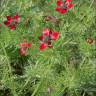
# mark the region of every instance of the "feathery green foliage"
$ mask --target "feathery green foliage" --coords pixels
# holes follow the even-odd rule
[[[56,5],[56,0],[0,0],[0,96],[96,96],[96,0],[72,0],[74,7],[68,11],[65,15],[61,15],[61,14],[55,11]],[[41,52],[40,53],[39,46],[39,42],[38,37],[42,33],[42,29],[46,27],[53,29],[51,30],[58,31],[59,33],[59,37],[57,41],[52,43],[54,47],[51,49],[46,49],[45,51]],[[13,16],[17,13],[20,14],[20,23],[17,25],[16,30],[12,31],[6,27],[3,23],[6,18],[7,15]],[[23,41],[24,37],[25,38],[32,43],[31,47],[28,51],[27,56],[23,57],[19,56],[18,49],[18,44]],[[44,16],[55,16],[58,21],[59,19],[59,23],[49,22],[45,22],[44,20]],[[94,40],[93,44],[89,44],[86,42],[86,38],[87,38],[90,37]]]

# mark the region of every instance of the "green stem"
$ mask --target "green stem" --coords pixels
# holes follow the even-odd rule
[[[10,74],[12,72],[11,69],[10,65],[10,61],[9,61],[7,53],[4,47],[3,46],[2,42],[0,40],[1,46],[2,48],[6,57],[7,62]]]
[[[35,96],[35,95],[37,92],[42,82],[42,80],[41,80],[34,91],[31,96]]]
[[[2,17],[4,13],[7,9],[8,8],[6,8],[9,2],[9,0],[7,0],[6,3],[5,8],[4,6],[4,10],[1,15]],[[2,10],[3,10],[3,9],[2,8]]]

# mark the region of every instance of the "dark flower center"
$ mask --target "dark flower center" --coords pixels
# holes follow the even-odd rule
[[[15,19],[14,21],[13,19],[10,25],[15,25],[16,23]]]
[[[51,41],[51,33],[49,36],[45,37],[44,38],[44,42],[48,42]]]

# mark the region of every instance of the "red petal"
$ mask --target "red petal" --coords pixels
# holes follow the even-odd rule
[[[26,44],[28,43],[24,42],[22,44],[21,42],[21,47],[24,48],[28,45]]]
[[[51,42],[48,42],[48,47],[51,48],[53,47]]]
[[[51,34],[51,38],[52,40],[56,40],[58,37],[59,33],[57,32],[55,32]]]
[[[16,27],[15,23],[14,25],[10,25],[9,28],[12,30],[14,30]]]
[[[65,14],[67,11],[66,7],[65,9],[60,10],[61,15],[62,14]]]
[[[43,51],[46,49],[46,45],[47,44],[43,43],[41,44],[40,45],[40,50]]]
[[[39,36],[38,39],[41,41],[43,41],[43,36]]]
[[[6,21],[3,23],[7,26],[11,25],[10,24],[10,22]]]
[[[73,7],[73,4],[71,4],[71,0],[66,0],[65,3],[67,7],[68,9],[69,7],[69,9]]]
[[[19,52],[21,56],[25,56],[26,52],[24,48],[20,48]]]
[[[45,28],[43,31],[43,35],[45,36],[49,36],[50,32],[48,28]]]
[[[56,2],[58,6],[62,7],[63,5],[62,1],[60,0],[59,0]]]
[[[12,20],[11,16],[6,16],[7,20],[7,21],[11,22]]]
[[[73,0],[67,0],[64,2],[69,2],[69,3]]]
[[[14,16],[13,19],[17,21],[15,22],[19,22],[19,15],[18,14]]]
[[[30,48],[31,47],[31,43],[27,43],[27,47]]]
[[[65,9],[60,8],[56,8],[56,11],[62,14],[66,13],[67,11],[66,7]]]
[[[73,7],[73,4],[69,4],[68,6],[67,4],[67,8],[69,8],[69,9]]]

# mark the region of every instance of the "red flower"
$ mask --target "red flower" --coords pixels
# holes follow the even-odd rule
[[[21,56],[25,56],[26,52],[27,51],[23,48],[21,48],[19,49],[19,53]]]
[[[67,12],[67,8],[63,9],[59,8],[56,8],[56,11],[62,14],[66,13]]]
[[[31,43],[27,43],[27,47],[30,48],[31,47]]]
[[[28,43],[24,42],[20,44],[22,48],[28,47],[27,46],[27,44]]]
[[[56,40],[58,38],[58,34],[60,33],[57,32],[55,32],[51,34],[51,38],[52,40]]]
[[[11,16],[6,16],[7,20],[7,21],[11,22],[12,20]]]
[[[19,45],[22,47],[19,49],[19,52],[21,56],[25,56],[26,54],[27,48],[30,48],[31,47],[31,43],[28,42],[27,44],[25,41]]]
[[[73,6],[74,5],[70,3],[73,1],[69,0],[66,0],[65,3],[68,9],[72,8]]]
[[[40,46],[40,50],[42,51],[46,49],[46,43],[41,43]]]
[[[18,14],[14,16],[13,19],[18,23],[20,18]]]
[[[4,24],[12,30],[14,30],[16,27],[16,25],[19,21],[19,16],[17,15],[13,16],[15,17],[7,16],[6,15],[6,19],[8,20],[4,21]]]
[[[57,2],[56,2],[58,6],[61,6],[59,7],[63,6],[62,0],[57,0]]]
[[[30,48],[31,47],[31,43],[27,42],[29,43],[24,42],[19,45],[23,48]]]
[[[48,28],[45,28],[43,31],[43,35],[48,36],[49,36],[50,32]]]
[[[61,0],[57,0],[56,5],[57,3],[58,8],[57,6],[56,11],[62,14],[66,13],[71,7],[72,9],[73,4],[71,4],[71,0],[65,0],[64,2]]]
[[[43,35],[42,35],[37,38],[41,41],[40,48],[41,52],[42,51],[46,49],[46,47],[51,48],[52,48],[52,40],[57,40],[59,33],[57,32],[53,32],[51,31],[47,28],[46,27],[43,31]]]
[[[52,42],[50,41],[48,42],[47,43],[49,48],[50,48],[54,47],[52,46]]]
[[[7,27],[8,26],[11,24],[12,20],[11,16],[6,16],[6,19],[8,20],[4,21],[4,23]]]
[[[14,30],[16,27],[15,23],[14,25],[9,25],[8,27],[12,30]]]

